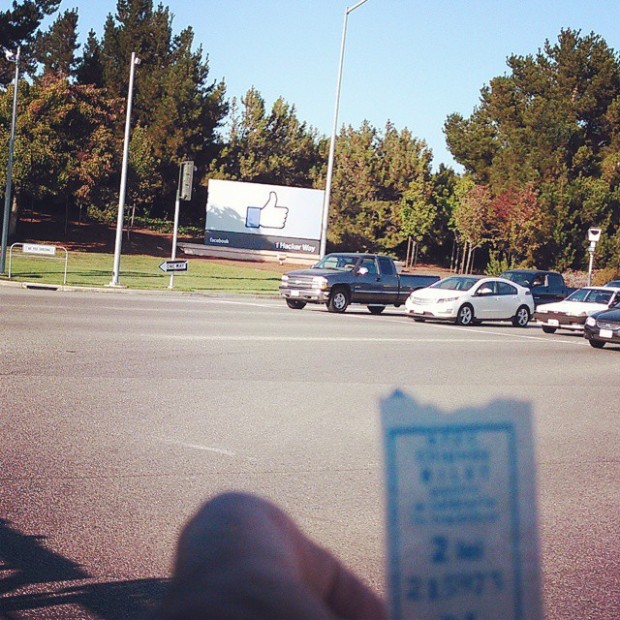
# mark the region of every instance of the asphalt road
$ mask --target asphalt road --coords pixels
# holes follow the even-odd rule
[[[163,595],[180,526],[205,499],[226,489],[245,489],[271,498],[292,514],[306,532],[339,555],[380,592],[384,592],[384,498],[378,400],[398,387],[445,410],[506,397],[530,401],[534,410],[544,597],[548,620],[611,620],[620,617],[620,458],[619,454],[620,346],[597,351],[575,335],[545,335],[538,328],[516,329],[504,323],[470,328],[413,322],[396,309],[375,318],[361,307],[336,316],[317,306],[293,312],[281,301],[168,294],[51,292],[0,287],[0,395],[2,403],[0,465],[0,619],[67,618],[114,620],[145,617]]]

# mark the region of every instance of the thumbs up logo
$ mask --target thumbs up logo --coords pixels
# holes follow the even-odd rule
[[[288,207],[282,206],[277,204],[277,195],[275,191],[270,191],[268,200],[263,207],[255,207],[251,206],[247,207],[246,218],[246,228],[261,228],[284,229],[289,210]]]

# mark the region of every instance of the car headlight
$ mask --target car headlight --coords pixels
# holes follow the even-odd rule
[[[437,299],[437,303],[445,303],[452,302],[460,298],[457,296],[453,296],[451,297],[441,298]]]
[[[327,279],[324,277],[314,277],[312,283],[312,287],[315,288],[323,290],[327,288],[327,283],[328,285]]]
[[[289,276],[285,274],[281,276],[281,282],[284,283],[288,282]]]
[[[586,320],[586,324],[591,327],[597,326],[596,325],[596,320],[595,318],[590,316]]]

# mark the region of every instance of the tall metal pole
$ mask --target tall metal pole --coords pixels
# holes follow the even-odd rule
[[[178,227],[180,208],[181,181],[183,168],[183,164],[180,164],[179,169],[179,175],[175,200],[174,220],[173,227],[173,236],[171,254],[171,260],[175,260],[176,256],[176,247],[177,243]],[[173,290],[174,286],[174,272],[171,272],[168,288]]]
[[[589,263],[587,281],[587,286],[591,286],[592,278],[593,266],[596,243],[595,242],[591,242],[588,250],[590,255],[589,259]]]
[[[122,238],[127,177],[127,171],[129,147],[134,78],[135,66],[140,64],[140,60],[133,51],[131,59],[127,106],[123,154],[119,199],[118,214],[116,231],[114,260],[112,280],[108,286],[120,286],[119,282],[120,264]]]
[[[326,247],[330,200],[335,150],[335,146],[338,120],[339,105],[344,57],[348,16],[352,12],[363,4],[368,0],[362,0],[354,5],[345,9],[338,72],[334,116],[328,159],[327,175],[324,199],[323,203],[320,250],[320,257],[324,256]]]
[[[8,160],[3,219],[2,235],[0,255],[0,273],[5,273],[6,255],[10,218],[10,210],[12,183],[12,176],[14,144],[17,109],[17,104],[19,72],[20,47],[18,47],[13,60],[16,66],[15,70],[12,118],[10,132]],[[7,53],[7,59],[10,60],[9,56]]]

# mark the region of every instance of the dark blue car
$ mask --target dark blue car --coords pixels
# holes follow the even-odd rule
[[[584,328],[584,335],[592,347],[597,348],[601,348],[608,343],[620,344],[620,304],[618,304],[609,309],[596,312],[589,316],[586,320]]]

